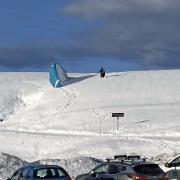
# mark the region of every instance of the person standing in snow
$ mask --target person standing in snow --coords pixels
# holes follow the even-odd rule
[[[101,66],[100,72],[99,70],[100,74],[100,77],[103,78],[105,77],[105,71]]]

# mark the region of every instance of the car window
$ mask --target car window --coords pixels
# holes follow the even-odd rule
[[[162,169],[156,164],[141,164],[143,165],[138,165],[134,167],[135,172],[145,175],[159,175],[164,173]]]
[[[109,174],[115,174],[120,173],[125,170],[126,170],[126,167],[124,166],[111,164],[109,168]]]
[[[23,179],[31,177],[30,176],[29,169],[28,168],[24,168],[21,173],[20,176],[20,180]]]
[[[64,177],[67,176],[64,170],[59,168],[43,168],[39,169],[35,169],[33,173],[33,177],[39,179],[54,178]]]
[[[108,168],[108,167],[107,163],[106,165],[103,165],[94,170],[95,173],[106,173]]]
[[[37,178],[41,179],[46,178],[44,177],[48,176],[48,169],[46,168],[42,168],[44,169],[38,169],[34,170],[33,177],[39,179]]]
[[[63,177],[67,176],[67,175],[63,169],[56,169],[58,174],[58,177]]]
[[[172,166],[174,164],[179,164],[180,166],[180,157],[179,157],[175,159],[171,162]]]
[[[117,165],[110,165],[109,172],[109,174],[115,174],[120,173],[120,170]]]

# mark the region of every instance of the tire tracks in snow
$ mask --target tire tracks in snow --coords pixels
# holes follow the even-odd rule
[[[172,137],[164,137],[154,136],[155,135],[147,137],[146,136],[142,137],[139,136],[138,139],[143,140],[145,140],[151,142],[152,144],[156,143],[156,144],[161,146],[165,149],[167,149],[171,151],[173,152],[171,153],[175,153],[180,151],[180,148],[178,148],[180,144],[180,137],[175,137],[177,138]],[[171,138],[175,138],[173,139]],[[173,140],[175,139],[175,141]]]

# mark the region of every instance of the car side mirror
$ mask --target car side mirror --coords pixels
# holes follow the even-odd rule
[[[90,174],[92,177],[96,177],[97,173],[95,171],[91,171]]]
[[[171,167],[169,163],[166,162],[165,164],[165,168],[166,167],[170,168]]]

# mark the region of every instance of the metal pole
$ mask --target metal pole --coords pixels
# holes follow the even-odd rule
[[[17,126],[18,124],[17,131],[17,135],[19,132],[19,117],[18,119],[18,123]]]
[[[117,117],[117,133],[118,135],[119,127],[119,117]]]
[[[101,116],[100,119],[100,128],[99,126],[100,130],[100,137],[102,132],[101,125]]]
[[[175,175],[178,179],[178,175],[177,171],[176,166],[175,167]]]

